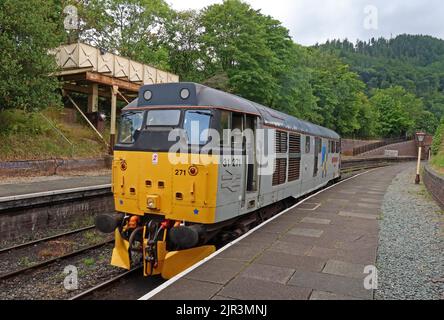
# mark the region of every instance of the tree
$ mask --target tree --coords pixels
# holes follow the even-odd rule
[[[42,0],[17,1],[11,0],[1,0],[0,5],[0,110],[7,108],[18,108],[26,110],[41,108],[59,103],[61,97],[57,94],[58,82],[55,77],[49,77],[50,73],[56,70],[55,61],[52,56],[48,55],[48,51],[58,46],[62,38],[58,22],[53,15],[57,10],[54,3]]]
[[[277,81],[273,77],[271,69],[276,59],[274,53],[268,46],[266,39],[266,30],[259,12],[254,10],[247,4],[237,0],[227,0],[220,4],[213,5],[204,9],[202,13],[202,25],[205,30],[202,36],[202,50],[204,54],[204,71],[207,78],[223,73],[227,73],[229,80],[229,90],[234,93],[239,94],[254,101],[265,104],[273,100],[274,94],[277,90]]]
[[[165,22],[169,19],[172,12],[164,0],[90,0],[81,4],[79,11],[82,19],[81,30],[81,40],[104,49],[141,62],[151,64],[164,69],[169,69],[167,49],[162,46],[161,35]]]
[[[358,116],[360,111],[363,107],[362,103],[365,102],[362,98],[362,94],[365,84],[361,81],[356,73],[350,71],[348,66],[343,63],[339,58],[327,53],[316,51],[312,51],[311,61],[310,65],[312,69],[311,85],[313,89],[313,93],[317,100],[317,107],[319,111],[320,121],[318,123],[335,130],[344,135],[349,136],[360,130],[361,126]]]
[[[379,132],[382,137],[399,137],[412,134],[415,128],[415,119],[412,119],[411,114],[409,114],[409,106],[416,106],[418,102],[413,95],[409,94],[401,87],[392,87],[387,89],[376,89],[373,95],[370,99],[370,101],[379,114],[378,120],[380,125]]]
[[[202,57],[203,53],[201,49],[201,38],[203,31],[200,19],[200,14],[195,11],[172,12],[171,18],[166,21],[163,40],[163,44],[167,48],[168,54],[168,62],[171,67],[172,72],[180,75],[183,81],[187,81],[200,82],[204,80],[202,61]]]

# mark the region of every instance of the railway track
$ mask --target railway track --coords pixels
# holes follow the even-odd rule
[[[90,226],[89,226],[62,233],[56,235],[43,238],[35,240],[21,244],[1,249],[0,250],[0,255],[5,253],[24,248],[39,244],[47,241],[56,240],[67,236],[76,234],[94,229],[96,227],[94,225]]]
[[[66,243],[70,244],[69,238],[89,231],[94,230],[95,226],[94,225],[51,236],[5,248],[0,250],[0,258],[3,263],[9,263],[10,265],[14,265],[14,259],[17,264],[17,257],[21,254],[28,262],[25,267],[14,268],[11,270],[0,274],[0,281],[2,281],[35,270],[40,269],[47,266],[62,260],[77,256],[87,252],[104,246],[113,242],[113,239],[109,239],[93,244],[84,246],[67,253],[64,252],[51,258],[41,261],[38,256],[38,251],[42,249],[49,248],[51,249],[51,244]],[[29,256],[33,256],[35,257],[34,261],[28,261]],[[71,242],[77,240],[71,238]],[[29,250],[26,252],[22,251]]]
[[[141,271],[143,267],[139,266],[132,269],[114,277],[91,288],[80,293],[68,299],[69,300],[83,300],[97,293],[97,292],[101,292],[105,290],[110,286],[136,273]]]

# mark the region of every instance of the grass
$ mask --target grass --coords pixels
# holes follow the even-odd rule
[[[21,267],[25,267],[25,268],[29,267],[33,264],[29,257],[25,256],[24,256],[19,259],[18,263]]]
[[[437,130],[434,137],[432,147],[432,153],[434,154],[430,162],[433,168],[439,172],[443,174],[444,174],[444,118],[443,118],[440,125]]]
[[[96,262],[94,258],[87,258],[83,259],[82,263],[87,267],[89,267],[93,266]]]
[[[38,160],[56,158],[61,158],[65,159],[74,158],[91,158],[105,155],[107,151],[105,144],[83,120],[73,121],[64,120],[66,113],[71,111],[67,109],[52,108],[48,108],[40,113],[36,112],[25,112],[21,110],[8,110],[0,112],[0,161],[25,160]],[[108,140],[109,134],[107,129],[104,137]],[[70,142],[66,141],[58,131],[60,131]]]
[[[444,174],[444,143],[441,150],[435,157],[434,155],[431,161],[431,163],[432,167],[442,174]]]

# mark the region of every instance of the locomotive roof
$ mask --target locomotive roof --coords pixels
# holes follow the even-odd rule
[[[305,121],[234,95],[195,83],[170,83],[164,84],[145,85],[140,88],[138,98],[125,107],[124,110],[132,110],[140,108],[144,108],[166,106],[201,106],[227,108],[233,111],[259,115],[262,117],[265,124],[273,127],[297,131],[303,133],[333,139],[338,139],[341,137],[335,132],[327,128]],[[189,97],[184,99],[180,97],[183,89],[189,89]],[[147,101],[145,93],[151,91],[150,99]]]

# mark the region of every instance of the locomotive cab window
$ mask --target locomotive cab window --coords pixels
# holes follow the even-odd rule
[[[208,110],[189,110],[185,112],[184,124],[184,128],[186,132],[189,145],[204,145],[208,142],[210,125],[211,123],[212,113]]]
[[[122,114],[121,118],[121,122],[119,132],[119,143],[124,144],[133,144],[137,138],[138,134],[139,134],[142,127],[144,113],[141,111],[130,111]]]
[[[146,125],[149,127],[175,127],[179,125],[180,121],[181,111],[179,110],[150,110],[149,112],[148,110]]]

